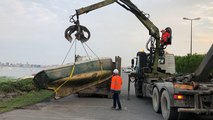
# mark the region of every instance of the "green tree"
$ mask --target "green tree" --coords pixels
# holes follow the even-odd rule
[[[205,56],[206,55],[196,54],[191,55],[189,54],[185,56],[175,56],[176,65],[176,69],[177,73],[181,74],[182,73],[191,73],[195,72],[195,71],[198,67]]]

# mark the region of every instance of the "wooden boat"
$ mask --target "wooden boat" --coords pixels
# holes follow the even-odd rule
[[[54,68],[43,70],[36,74],[33,80],[35,84],[35,86],[41,89],[51,89],[55,91],[56,93],[56,97],[63,97],[77,92],[85,89],[92,86],[108,81],[110,84],[110,80],[114,66],[111,58],[102,58],[100,59],[86,60],[75,62],[74,64],[70,64],[56,67]]]

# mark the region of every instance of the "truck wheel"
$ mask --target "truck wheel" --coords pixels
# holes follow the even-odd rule
[[[161,107],[162,115],[164,119],[165,120],[177,120],[178,118],[178,114],[179,114],[177,110],[177,108],[171,107],[170,104],[170,100],[169,93],[165,90],[164,90],[161,97]]]
[[[156,113],[160,113],[161,111],[160,106],[159,93],[157,88],[156,87],[153,89],[152,98],[152,102],[153,108]]]

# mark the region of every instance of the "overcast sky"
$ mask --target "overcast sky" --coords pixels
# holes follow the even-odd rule
[[[101,1],[102,0],[0,0],[0,62],[24,63],[37,64],[45,64],[49,65],[54,64],[61,64],[67,52],[71,45],[64,37],[64,30],[72,24],[69,21],[69,16],[74,14],[76,9]],[[168,46],[167,51],[176,55],[187,55],[190,51],[190,22],[182,19],[184,17],[193,18],[200,17],[201,19],[193,22],[193,53],[203,54],[207,52],[213,42],[213,0],[131,0],[141,10],[146,13],[150,14],[150,20],[161,30],[168,26],[172,27],[173,33],[173,42],[171,46]],[[128,12],[116,3],[80,16],[80,22],[90,30],[91,34],[91,38],[87,43],[99,57],[110,57],[114,59],[114,56],[122,56],[123,66],[130,66],[130,61],[140,49],[145,49],[145,45],[149,37],[147,30],[132,13]],[[86,55],[80,43],[77,46],[77,54]],[[73,62],[74,49],[72,49],[66,62]]]

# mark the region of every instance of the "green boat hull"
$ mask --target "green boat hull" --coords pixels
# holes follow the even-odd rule
[[[41,71],[37,74],[35,76],[33,80],[35,84],[36,87],[42,89],[51,89],[55,91],[56,92],[56,96],[66,96],[70,94],[74,93],[92,86],[95,85],[99,84],[103,82],[108,81],[110,82],[110,80],[112,73],[114,66],[113,68],[113,63],[111,58],[106,58],[102,59],[99,59],[87,61],[77,62],[74,64],[66,65]]]

